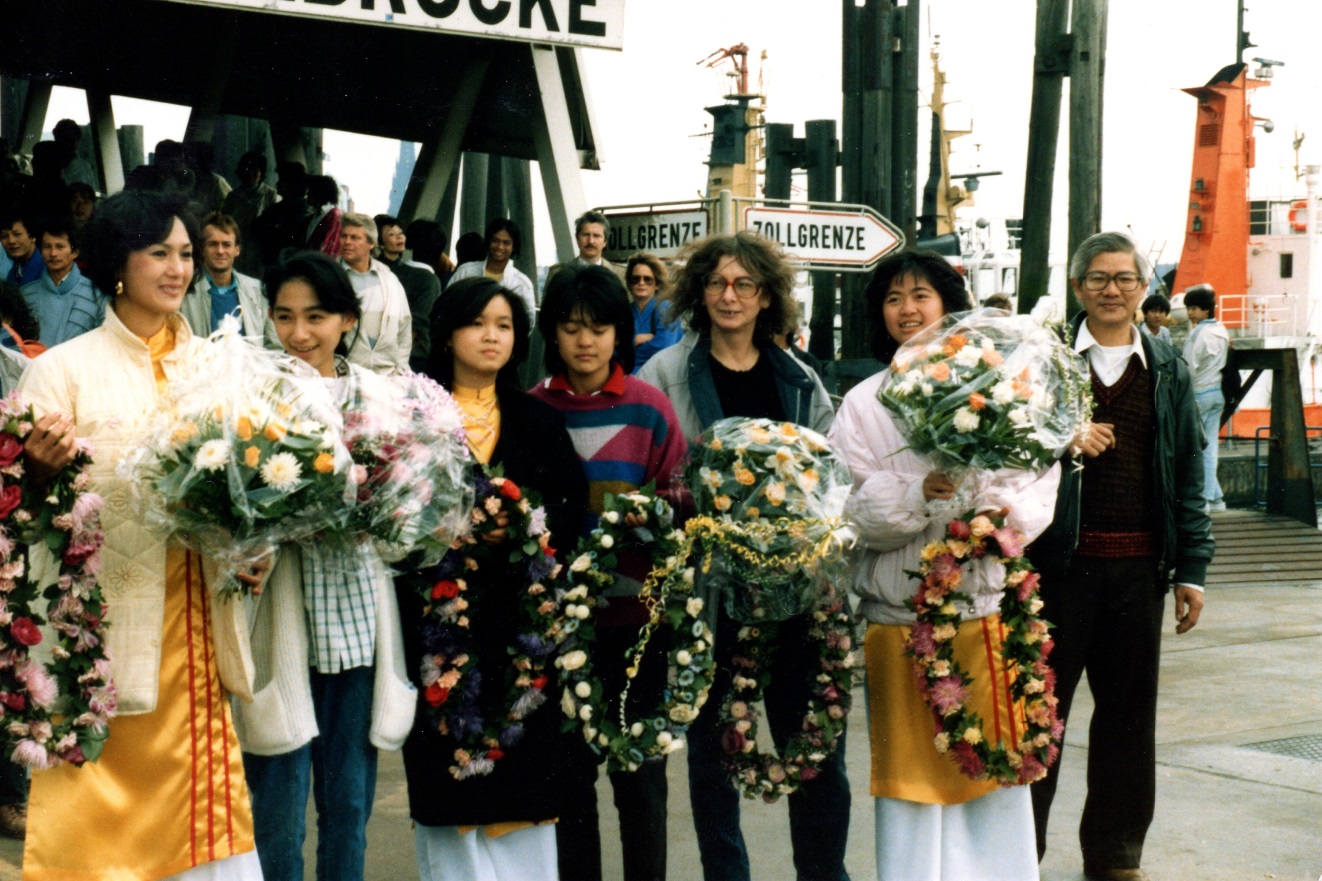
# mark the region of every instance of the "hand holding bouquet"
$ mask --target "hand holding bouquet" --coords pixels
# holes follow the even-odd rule
[[[467,478],[470,460],[457,404],[441,386],[424,376],[415,374],[390,377],[355,371],[345,380],[348,385],[344,411],[344,439],[355,465],[358,501],[352,515],[351,528],[372,538],[382,558],[393,563],[419,551],[423,556],[411,562],[414,569],[434,566],[456,538],[468,529],[473,490]]]
[[[901,346],[877,395],[882,404],[892,411],[911,448],[957,479],[973,470],[1011,468],[1027,470],[1043,469],[1060,456],[1092,415],[1091,388],[1087,364],[1052,331],[1028,316],[1006,316],[986,310],[948,315]]]
[[[854,535],[841,516],[853,482],[850,471],[818,433],[787,422],[730,418],[714,423],[698,440],[683,479],[693,496],[699,517],[689,526],[707,532],[702,543],[708,554],[699,572],[723,590],[726,612],[737,620],[748,622],[778,621],[798,615],[810,608],[822,581],[838,579],[851,565],[845,550],[853,545]]]
[[[189,375],[174,380],[166,389],[163,411],[152,421],[148,434],[120,466],[121,473],[141,490],[146,518],[193,549],[220,559],[228,576],[220,589],[222,596],[248,589],[231,576],[272,552],[278,544],[305,540],[316,534],[344,532],[354,494],[349,453],[340,439],[340,414],[323,379],[306,375],[288,356],[262,349],[247,341],[227,322],[209,344],[200,348]]]

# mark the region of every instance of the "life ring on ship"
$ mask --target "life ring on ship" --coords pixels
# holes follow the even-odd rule
[[[1308,225],[1308,204],[1307,200],[1299,200],[1292,203],[1288,215],[1288,221],[1291,229],[1297,232],[1306,232]]]

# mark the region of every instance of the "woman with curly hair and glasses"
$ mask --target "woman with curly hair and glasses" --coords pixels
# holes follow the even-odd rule
[[[795,271],[777,245],[749,230],[730,236],[711,237],[695,244],[676,280],[672,300],[672,318],[685,321],[689,329],[681,341],[653,357],[638,376],[669,396],[687,440],[692,441],[715,421],[732,416],[789,421],[825,434],[833,418],[827,392],[816,375],[773,342],[792,309]],[[688,734],[690,796],[705,877],[710,881],[749,879],[749,859],[739,824],[739,796],[723,767],[718,718],[731,684],[732,655],[739,625],[708,595],[703,602],[716,638],[717,675],[707,701]],[[836,754],[824,763],[820,775],[789,796],[790,832],[798,877],[836,881],[847,878],[843,862],[849,821],[850,799],[842,738]],[[816,660],[816,648],[807,637],[809,614],[782,621],[768,664],[774,686],[767,690],[767,716],[775,743],[782,747],[799,726],[810,694],[800,673]]]

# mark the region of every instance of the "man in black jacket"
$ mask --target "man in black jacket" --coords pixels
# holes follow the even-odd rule
[[[1077,441],[1071,458],[1083,468],[1065,466],[1052,525],[1033,545],[1029,555],[1042,573],[1043,616],[1055,624],[1053,664],[1060,717],[1068,721],[1075,689],[1085,669],[1095,704],[1089,735],[1088,792],[1079,831],[1086,878],[1113,881],[1142,881],[1141,852],[1155,802],[1155,731],[1161,628],[1166,593],[1173,582],[1176,634],[1195,627],[1203,606],[1203,584],[1214,547],[1203,499],[1202,449],[1204,441],[1188,369],[1170,346],[1139,333],[1132,320],[1150,275],[1148,264],[1128,236],[1103,232],[1084,241],[1070,263],[1071,283],[1086,312],[1072,321],[1073,347],[1090,362],[1095,407],[1092,424]],[[1039,855],[1045,852],[1047,822],[1059,775],[1059,761],[1032,790]]]

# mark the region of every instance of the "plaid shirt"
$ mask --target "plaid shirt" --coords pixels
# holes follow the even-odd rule
[[[305,547],[301,556],[305,603],[310,631],[310,664],[323,674],[333,674],[357,667],[372,666],[374,659],[379,579],[385,577],[385,570],[369,541],[347,547],[322,543]]]

